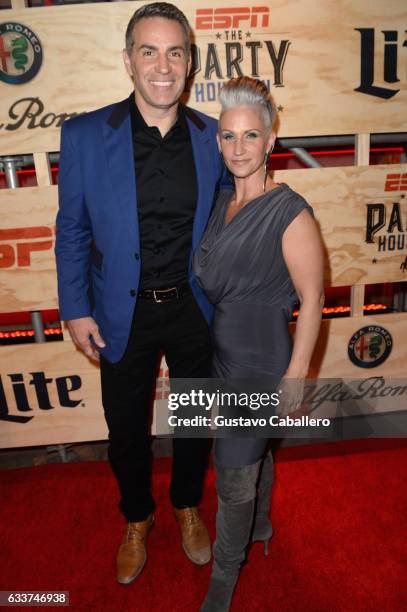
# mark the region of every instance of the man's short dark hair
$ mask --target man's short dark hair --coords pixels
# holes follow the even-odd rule
[[[125,41],[127,54],[130,56],[134,44],[133,37],[133,31],[136,24],[142,19],[146,18],[159,17],[171,20],[176,21],[180,24],[184,32],[185,40],[185,44],[187,55],[190,55],[190,45],[191,29],[188,20],[182,11],[172,4],[164,2],[156,2],[142,6],[137,10],[136,10],[129,22],[126,30]]]

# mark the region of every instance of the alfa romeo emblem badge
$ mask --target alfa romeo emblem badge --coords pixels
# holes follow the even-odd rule
[[[393,343],[390,333],[382,327],[377,325],[371,325],[359,329],[351,338],[348,344],[348,354],[350,359],[356,366],[364,368],[371,368],[379,366],[387,359],[391,352]]]
[[[22,24],[15,22],[6,22],[0,24],[0,81],[13,85],[17,85],[25,83],[33,79],[40,69],[43,59],[43,52],[41,43],[36,34],[28,27]]]

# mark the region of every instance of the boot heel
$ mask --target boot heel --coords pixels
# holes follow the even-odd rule
[[[257,463],[236,468],[229,468],[217,466],[217,479],[218,509],[216,519],[216,540],[213,548],[214,560],[208,591],[201,608],[199,612],[226,612],[230,610],[231,603],[241,566],[245,559],[253,521],[257,480],[260,466],[260,460]]]
[[[264,556],[267,557],[269,553],[269,543],[271,538],[264,540]]]

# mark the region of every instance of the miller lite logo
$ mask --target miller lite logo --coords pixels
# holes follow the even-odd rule
[[[269,26],[269,17],[270,9],[266,6],[256,6],[254,7],[237,7],[211,8],[197,9],[195,27],[196,30],[211,30],[234,29],[238,29],[245,26],[253,28],[262,27],[264,28]]]
[[[398,30],[382,30],[376,33],[374,28],[354,28],[360,33],[361,41],[360,51],[361,55],[360,84],[354,91],[384,99],[389,99],[396,95],[401,89],[397,85],[400,81],[398,74],[398,63],[402,48],[407,46],[407,40],[399,41]],[[375,48],[379,45],[383,45],[383,64],[380,70],[375,68],[376,57]],[[375,75],[382,72],[382,79],[384,84],[394,85],[392,87],[385,87],[380,83],[375,83]]]
[[[37,74],[41,66],[43,59],[43,52],[41,43],[36,34],[29,28],[22,24],[14,22],[5,22],[0,25],[0,80],[8,84],[15,85],[26,83],[34,78]]]
[[[376,325],[371,325],[359,329],[351,338],[348,344],[348,355],[353,364],[362,368],[371,368],[379,366],[387,359],[391,352],[393,343],[390,333],[383,327]]]
[[[80,376],[75,374],[53,378],[48,376],[42,371],[30,372],[31,380],[26,380],[23,373],[12,373],[0,377],[0,421],[5,421],[24,424],[30,421],[36,413],[36,409],[43,411],[53,410],[57,407],[72,409],[80,406],[85,407],[81,397],[77,398],[77,392],[82,388],[82,381]],[[51,401],[49,391],[54,384],[59,404],[53,405]],[[30,401],[28,389],[35,389],[35,402]]]

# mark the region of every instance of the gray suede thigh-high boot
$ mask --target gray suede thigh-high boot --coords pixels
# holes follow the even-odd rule
[[[260,476],[257,488],[257,497],[253,530],[251,542],[264,541],[264,550],[266,557],[268,554],[268,545],[273,533],[273,528],[269,516],[271,493],[272,486],[274,478],[274,464],[271,452],[269,450],[264,459],[260,471]]]
[[[216,540],[213,548],[214,562],[208,592],[201,608],[201,612],[227,612],[230,608],[231,601],[241,566],[245,558],[252,528],[256,493],[256,486],[261,460],[254,464],[236,468],[228,468],[217,466],[216,471],[218,502],[218,509],[216,519]]]

